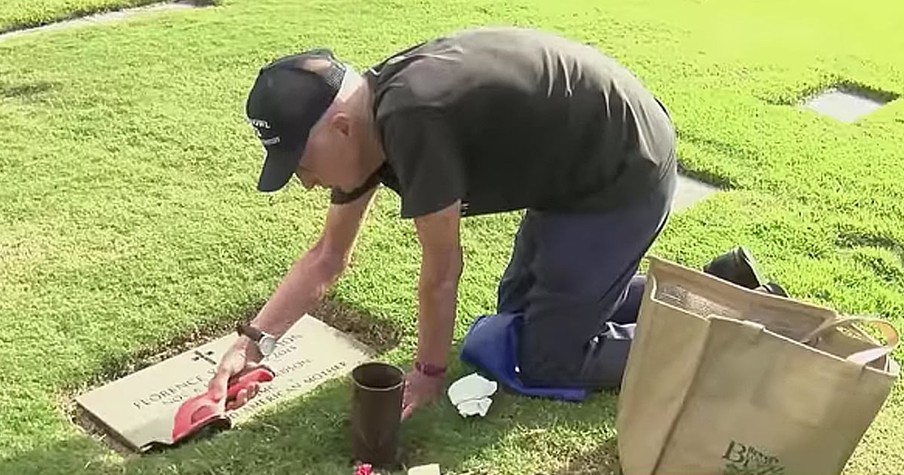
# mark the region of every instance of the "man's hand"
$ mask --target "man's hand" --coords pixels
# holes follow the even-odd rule
[[[258,366],[260,357],[253,344],[246,338],[242,337],[225,353],[218,366],[216,374],[209,383],[209,388],[211,396],[218,401],[226,397],[228,381],[233,376],[246,370],[250,370]],[[241,407],[257,395],[259,388],[259,383],[253,383],[247,388],[240,390],[234,400],[227,402],[225,409],[231,411]]]
[[[422,261],[419,279],[418,293],[419,301],[417,362],[434,367],[445,368],[451,346],[456,314],[457,290],[459,280],[463,267],[459,236],[460,212],[460,201],[440,211],[414,219],[422,251]],[[407,419],[417,409],[433,401],[442,394],[444,379],[442,375],[429,376],[418,371],[413,371],[407,374],[403,408],[403,419]]]
[[[402,420],[408,419],[412,415],[414,411],[431,403],[438,399],[442,394],[444,379],[442,376],[428,376],[416,370],[412,370],[406,376],[403,399]]]

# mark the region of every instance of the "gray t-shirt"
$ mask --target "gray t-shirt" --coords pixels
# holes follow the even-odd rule
[[[469,30],[414,46],[388,58],[364,74],[375,94],[374,114],[388,161],[364,184],[352,193],[332,192],[332,202],[342,204],[381,182],[401,196],[401,217],[410,218],[435,212],[461,199],[465,216],[530,208],[563,211],[602,211],[630,203],[648,193],[674,164],[675,133],[664,106],[625,68],[592,47],[537,30],[504,27]]]

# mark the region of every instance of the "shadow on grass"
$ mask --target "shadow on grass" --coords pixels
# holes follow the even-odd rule
[[[683,131],[679,131],[678,135],[680,140],[693,143],[703,148],[705,148],[717,154],[728,156],[748,156],[752,153],[732,144],[710,139],[691,132]],[[730,177],[710,172],[689,169],[679,157],[677,166],[679,174],[693,178],[724,190],[732,190],[738,186]]]
[[[578,456],[569,461],[568,465],[550,475],[613,475],[620,474],[620,467],[617,454],[617,441],[614,437],[606,440],[593,449]]]
[[[392,323],[370,314],[365,310],[349,302],[333,297],[324,300],[311,314],[330,326],[354,337],[372,348],[378,353],[383,353],[397,346],[401,336],[399,331]]]
[[[45,81],[39,81],[37,82],[29,83],[9,84],[0,82],[0,97],[19,100],[25,102],[39,102],[55,87],[59,85],[57,83]]]

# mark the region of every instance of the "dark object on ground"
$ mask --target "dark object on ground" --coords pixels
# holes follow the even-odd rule
[[[764,281],[756,267],[756,262],[751,252],[743,246],[739,246],[715,258],[704,267],[704,272],[743,287],[783,297],[789,297],[784,288],[777,283]]]
[[[150,451],[159,450],[169,447],[174,447],[190,440],[210,436],[217,432],[231,428],[233,422],[226,414],[226,404],[237,397],[238,393],[252,384],[272,381],[275,376],[271,369],[265,366],[260,366],[251,370],[234,376],[230,379],[225,400],[219,401],[213,399],[208,391],[197,395],[183,402],[177,411],[175,416],[170,440],[156,440],[149,443],[142,451]]]
[[[768,282],[762,286],[757,289],[765,292],[783,297],[788,297],[786,290],[777,283],[773,282]]]
[[[757,271],[755,261],[751,253],[744,246],[740,246],[717,257],[707,264],[703,269],[706,273],[749,289],[755,289],[766,284]]]
[[[399,446],[404,375],[401,369],[395,366],[378,362],[370,362],[357,366],[352,373],[354,387],[351,420],[353,459],[359,462],[369,464],[376,468],[396,468],[399,462]]]

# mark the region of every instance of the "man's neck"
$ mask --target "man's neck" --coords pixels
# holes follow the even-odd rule
[[[367,132],[364,138],[364,148],[365,152],[363,155],[369,168],[375,170],[379,168],[386,160],[382,142],[378,130],[375,118],[374,106],[374,96],[369,83],[365,78],[360,87],[361,99],[360,107],[365,128]]]

